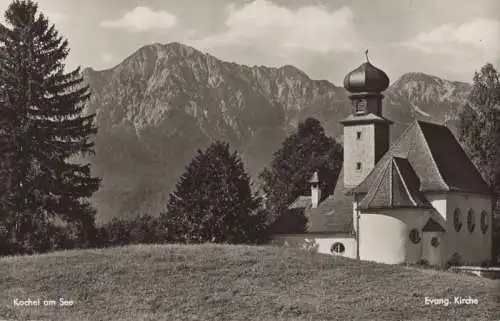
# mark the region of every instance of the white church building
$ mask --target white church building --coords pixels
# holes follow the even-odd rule
[[[334,193],[323,199],[319,187],[319,178],[317,173],[310,179],[311,195],[301,196],[291,204],[288,208],[303,208],[308,219],[307,232],[302,234],[274,235],[273,243],[279,245],[314,247],[318,252],[390,264],[413,263],[424,260],[433,265],[443,266],[456,254],[464,264],[479,264],[491,258],[492,235],[492,199],[488,186],[449,129],[442,125],[420,121],[416,121],[390,146],[389,132],[392,122],[382,114],[383,91],[389,86],[389,78],[385,73],[371,64],[368,60],[344,78],[344,86],[349,92],[353,107],[352,115],[341,121],[343,132],[344,161]]]

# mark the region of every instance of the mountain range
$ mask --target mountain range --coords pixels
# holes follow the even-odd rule
[[[179,43],[149,45],[141,48],[115,67],[99,71],[87,67],[82,73],[93,95],[86,106],[86,113],[95,113],[99,132],[96,138],[96,155],[91,158],[93,174],[103,178],[102,188],[92,197],[98,212],[98,222],[104,222],[113,217],[130,218],[146,213],[156,215],[162,211],[179,176],[198,149],[206,148],[214,139],[228,141],[241,155],[249,172],[256,183],[258,173],[267,165],[285,137],[294,130],[300,121],[310,116],[320,120],[328,134],[341,140],[342,128],[338,121],[350,115],[351,107],[346,90],[325,80],[314,80],[298,68],[288,65],[277,68],[258,66],[250,67],[220,60],[213,56]],[[456,132],[457,116],[466,101],[471,85],[466,83],[445,80],[431,75],[413,72],[405,74],[391,84],[384,94],[384,115],[395,123],[391,128],[391,139],[397,137],[415,119],[444,123]]]

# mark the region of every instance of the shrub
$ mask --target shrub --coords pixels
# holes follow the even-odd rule
[[[131,221],[123,219],[113,218],[110,222],[104,225],[103,228],[106,232],[104,234],[107,238],[105,243],[109,246],[118,245],[123,245],[130,244],[130,239]]]
[[[486,268],[492,267],[493,265],[493,261],[491,260],[486,260],[482,261],[480,266]]]
[[[448,268],[456,266],[460,266],[463,265],[463,262],[459,254],[458,253],[454,253],[451,258],[446,264],[447,269]]]
[[[131,229],[129,234],[130,238],[130,243],[135,244],[141,243],[144,244],[157,243],[158,241],[156,233],[159,231],[155,228],[158,223],[159,219],[153,217],[149,215],[145,215],[138,217],[133,221],[131,223]]]
[[[301,248],[311,254],[317,253],[318,252],[319,244],[313,239],[306,239],[304,243]]]
[[[415,264],[415,265],[426,268],[430,268],[431,266],[428,261],[429,260],[423,259],[419,259]]]
[[[145,244],[160,243],[179,242],[179,238],[172,234],[172,232],[167,220],[163,217],[153,217],[149,215],[143,215],[131,220],[114,218],[109,222],[97,229],[95,245],[97,247],[103,247],[124,245],[133,244]]]
[[[492,260],[494,265],[500,265],[500,216],[497,214],[495,214],[492,219]]]
[[[95,236],[93,241],[92,246],[96,248],[102,248],[110,246],[109,241],[109,235],[105,225],[102,227],[97,227],[96,230]]]

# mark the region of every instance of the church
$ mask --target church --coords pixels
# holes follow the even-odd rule
[[[344,83],[353,107],[352,114],[340,122],[343,126],[343,165],[334,193],[323,199],[319,187],[320,178],[316,172],[309,181],[311,194],[298,197],[289,207],[303,209],[308,220],[307,232],[300,234],[274,235],[273,244],[304,247],[322,253],[390,264],[413,263],[425,261],[432,265],[443,266],[453,257],[457,257],[462,263],[477,265],[491,259],[492,234],[492,199],[489,188],[450,130],[443,125],[419,121],[413,123],[391,145],[389,135],[392,122],[383,115],[383,91],[387,89],[390,81],[386,73],[372,65],[368,60],[345,76]]]

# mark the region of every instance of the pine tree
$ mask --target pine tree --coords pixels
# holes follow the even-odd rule
[[[500,195],[500,85],[499,74],[492,64],[486,64],[481,68],[480,72],[476,72],[473,78],[473,84],[472,89],[469,95],[468,103],[460,114],[459,119],[459,139],[464,149],[478,169],[485,181],[490,185],[492,194],[494,198],[494,208],[498,211],[497,203]],[[500,261],[500,217],[493,216],[493,224],[492,228],[493,236],[493,258]]]
[[[49,226],[58,220],[77,230],[75,237],[81,242],[87,241],[94,226],[95,211],[87,199],[99,188],[100,179],[91,177],[90,165],[74,161],[75,158],[92,154],[94,144],[91,137],[98,131],[93,122],[95,115],[83,116],[84,103],[90,96],[88,87],[84,85],[79,68],[66,74],[64,61],[69,53],[68,42],[62,38],[44,15],[38,12],[38,5],[30,0],[22,1],[16,0],[10,4],[4,15],[7,25],[0,24],[0,124],[0,149],[2,160],[0,169],[2,196],[1,203],[3,220],[14,238],[25,250],[40,251],[50,248],[48,233]]]
[[[263,182],[262,187],[267,199],[266,203],[271,213],[270,221],[273,226],[273,232],[286,233],[295,233],[304,231],[307,221],[302,211],[286,209],[299,195],[310,195],[310,186],[308,181],[316,170],[319,174],[322,199],[333,193],[342,164],[342,146],[333,138],[326,136],[323,128],[318,120],[313,118],[308,118],[299,124],[297,131],[284,140],[280,149],[275,153],[270,165],[261,172],[259,176]]]
[[[166,212],[163,216],[179,241],[189,242],[248,243],[257,242],[264,232],[263,219],[259,211],[260,199],[252,194],[250,179],[244,168],[242,161],[236,152],[230,153],[229,144],[221,142],[215,142],[204,151],[198,151],[198,153],[187,167],[185,173],[180,177],[174,192],[170,194]]]

